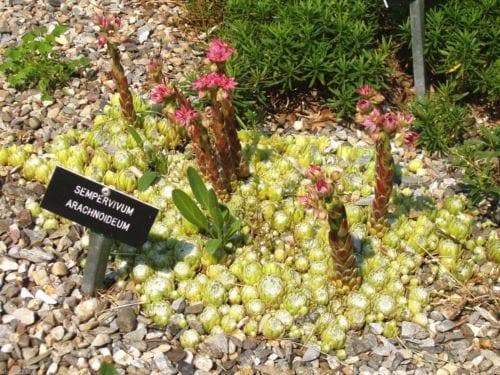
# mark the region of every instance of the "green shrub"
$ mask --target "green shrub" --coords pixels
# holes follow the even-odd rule
[[[489,199],[497,204],[500,199],[500,127],[493,128],[495,129],[481,128],[479,137],[468,139],[463,144],[452,149],[450,152],[454,165],[463,168],[464,174],[463,180],[467,186],[472,202],[477,203],[484,199]]]
[[[499,101],[500,95],[500,59],[499,55],[500,39],[500,9],[498,5],[498,0],[447,0],[434,7],[427,10],[425,22],[425,59],[432,75],[439,80],[446,80],[450,79],[460,82],[461,90],[484,96],[491,102]],[[410,24],[408,20],[401,28],[404,39],[409,45],[411,38]]]
[[[420,143],[428,152],[447,153],[448,149],[462,142],[464,136],[474,123],[474,121],[470,114],[469,109],[458,104],[459,101],[462,97],[452,93],[456,88],[452,85],[443,85],[437,91],[423,98],[417,98],[410,104],[410,108],[415,118],[414,125],[414,129],[420,133]]]
[[[223,37],[231,42],[238,50],[238,54],[229,64],[230,73],[236,77],[240,85],[236,99],[239,103],[240,115],[249,112],[249,103],[266,105],[270,94],[288,96],[317,87],[324,96],[331,96],[329,103],[334,109],[342,114],[351,113],[356,99],[355,89],[363,83],[370,83],[377,88],[384,86],[390,71],[386,63],[391,49],[388,42],[379,43],[377,39],[377,14],[383,3],[360,0],[298,0],[294,1],[280,0],[229,0],[226,5],[224,27],[222,31]]]
[[[35,87],[39,89],[45,98],[50,98],[50,94],[57,86],[65,83],[79,70],[88,65],[88,60],[85,58],[79,58],[71,60],[63,59],[59,53],[53,49],[57,38],[63,34],[67,29],[64,25],[56,25],[52,32],[48,33],[45,27],[38,28],[23,35],[21,42],[18,46],[12,47],[7,49],[3,60],[0,66],[0,73],[5,75],[10,85],[17,89],[25,89]]]

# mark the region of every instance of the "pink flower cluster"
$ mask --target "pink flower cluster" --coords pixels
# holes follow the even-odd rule
[[[161,84],[159,84],[152,89],[150,93],[150,99],[155,103],[159,104],[164,102],[167,98],[171,97],[174,93],[174,91],[169,87],[165,85]]]
[[[98,38],[97,43],[99,48],[103,48],[107,42],[107,36],[111,32],[121,27],[122,23],[121,19],[115,16],[96,15],[95,22],[100,26],[101,30],[104,34],[101,34]]]
[[[298,197],[298,201],[308,209],[312,209],[316,217],[320,218],[324,218],[326,214],[324,207],[323,200],[330,198],[334,191],[332,183],[327,179],[322,169],[316,165],[310,165],[306,171],[305,176],[313,181],[312,185],[308,186],[307,194],[302,196]]]
[[[198,115],[198,113],[191,107],[187,104],[183,104],[175,111],[174,118],[181,124],[185,126],[189,126],[192,120],[196,119]]]
[[[199,92],[200,97],[204,96],[206,91],[215,90],[220,88],[226,92],[232,91],[236,87],[237,83],[233,77],[229,77],[222,73],[213,72],[202,76],[193,83],[193,87]]]
[[[364,98],[366,98],[368,99],[376,95],[376,91],[374,90],[372,86],[366,84],[358,88],[357,93]]]
[[[210,42],[206,57],[213,62],[219,63],[227,61],[231,55],[235,52],[235,49],[233,48],[227,43],[220,39],[216,38]]]
[[[98,43],[99,48],[103,48],[106,44],[107,43],[107,39],[104,35],[100,35],[97,40],[97,45]]]
[[[121,19],[115,16],[110,16],[98,15],[94,18],[96,19],[96,23],[101,27],[102,31],[106,31],[113,30],[120,28],[122,26],[122,22]]]
[[[356,106],[358,116],[361,120],[360,122],[366,129],[372,137],[376,138],[381,131],[391,135],[406,128],[411,125],[414,119],[411,114],[405,114],[401,112],[396,112],[390,111],[383,113],[376,105],[380,103],[384,97],[369,85],[364,85],[358,89],[358,93],[363,97],[358,102]],[[406,137],[414,142],[418,139],[418,133],[411,132],[413,135]]]

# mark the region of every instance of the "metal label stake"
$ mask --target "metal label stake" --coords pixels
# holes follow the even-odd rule
[[[97,290],[104,288],[104,280],[111,248],[113,244],[113,240],[101,234],[91,231],[89,232],[89,247],[83,274],[82,291],[87,295],[94,295]]]
[[[410,3],[410,18],[411,24],[412,46],[414,85],[415,92],[417,96],[424,96],[426,91],[424,56],[424,16],[425,11],[424,8],[424,0],[412,0]]]

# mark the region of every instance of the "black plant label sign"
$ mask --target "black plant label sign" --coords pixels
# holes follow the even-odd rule
[[[43,199],[41,205],[45,209],[91,229],[106,236],[135,247],[142,245],[147,239],[148,234],[158,212],[157,208],[144,203],[130,196],[58,166],[54,171]]]

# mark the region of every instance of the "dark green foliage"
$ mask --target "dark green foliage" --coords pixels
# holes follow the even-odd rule
[[[187,221],[194,225],[205,234],[210,237],[206,244],[206,249],[215,259],[219,260],[224,256],[228,244],[232,242],[239,231],[241,227],[241,222],[232,215],[226,206],[218,202],[217,198],[213,189],[207,189],[201,177],[194,168],[189,167],[187,173],[190,186],[196,202],[192,199],[182,190],[176,189],[172,192],[172,198],[173,202],[179,211]]]
[[[468,109],[458,104],[460,98],[452,93],[453,87],[446,85],[438,89],[437,93],[429,94],[426,98],[417,99],[410,105],[410,109],[415,117],[414,128],[420,135],[419,143],[430,152],[447,153],[449,148],[461,143],[466,132],[470,130],[474,122]]]
[[[65,83],[77,72],[88,65],[88,59],[84,58],[79,58],[71,60],[63,58],[58,52],[54,50],[55,39],[63,34],[68,28],[62,25],[57,25],[52,32],[47,34],[47,30],[45,27],[39,28],[25,34],[22,38],[21,42],[18,46],[12,47],[7,49],[0,67],[0,73],[5,75],[10,85],[17,89],[25,89],[34,87],[38,88],[45,98],[50,98],[50,94],[57,86]]]
[[[103,362],[100,367],[99,370],[99,375],[117,375],[118,373],[114,365],[109,363]]]
[[[454,165],[463,168],[464,174],[463,178],[468,190],[473,203],[477,203],[486,198],[497,204],[500,198],[500,126],[492,129],[485,128],[481,129],[479,137],[466,140],[463,144],[450,150],[451,157]]]
[[[499,54],[500,42],[500,8],[498,0],[449,0],[440,2],[434,7],[427,10],[425,25],[425,54],[426,62],[433,76],[442,80],[450,79],[458,82],[462,91],[483,95],[491,102],[499,101],[500,95],[500,58]],[[409,20],[400,27],[405,41],[409,44],[411,39],[411,34]]]
[[[236,76],[239,83],[237,94],[240,115],[244,115],[248,110],[250,101],[262,105],[268,104],[269,93],[291,96],[297,92],[317,88],[326,96],[331,97],[330,104],[339,113],[349,113],[353,110],[356,97],[354,90],[363,83],[371,83],[377,88],[383,86],[390,72],[386,62],[391,49],[389,43],[380,43],[377,39],[377,15],[383,3],[361,0],[297,0],[229,0],[226,5],[225,24],[222,33],[224,38],[230,41],[238,51],[237,56],[230,61],[229,73]]]

